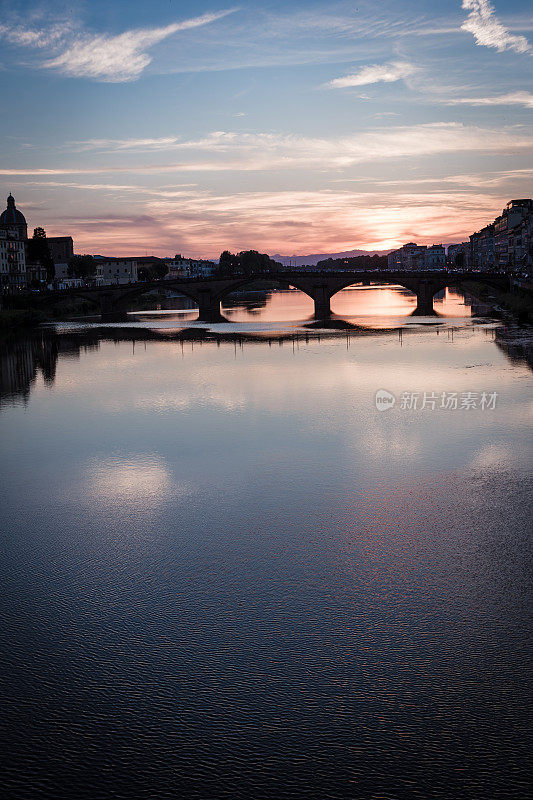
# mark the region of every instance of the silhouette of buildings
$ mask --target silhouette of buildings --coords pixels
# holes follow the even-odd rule
[[[33,263],[29,257],[28,238],[28,226],[24,215],[16,206],[14,197],[10,194],[7,199],[7,206],[0,216],[0,291],[11,293],[34,283],[39,284],[46,280],[46,268],[40,263]],[[72,237],[68,236],[46,237],[45,241],[59,277],[66,277],[68,262],[72,256],[74,250]]]
[[[430,270],[435,269],[439,270],[445,268],[446,258],[445,249],[442,244],[429,246],[412,243],[408,243],[397,250],[391,252],[388,256],[388,268],[399,270]]]
[[[533,199],[518,199],[509,201],[502,213],[492,222],[470,236],[469,241],[449,245],[445,256],[445,248],[441,245],[426,246],[409,243],[389,254],[388,259],[389,269],[443,269],[446,263],[462,268],[482,271],[513,272],[519,271],[529,273],[533,272]]]
[[[500,215],[494,221],[470,236],[470,240],[459,245],[453,245],[448,248],[448,256],[451,261],[457,261],[458,254],[462,253],[463,266],[484,271],[517,271],[531,272],[533,268],[533,240],[532,236],[533,220],[533,199],[518,199],[510,201]]]

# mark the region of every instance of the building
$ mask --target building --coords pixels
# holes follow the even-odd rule
[[[123,285],[137,282],[138,278],[138,263],[136,258],[102,258],[97,261],[96,272],[96,286],[115,285]]]
[[[505,264],[510,271],[522,270],[531,270],[532,260],[532,242],[531,235],[533,220],[533,199],[520,199],[509,202],[503,212],[507,219],[507,258]]]
[[[495,265],[498,270],[514,270],[521,265],[514,260],[518,256],[521,261],[520,249],[517,254],[515,242],[516,238],[515,229],[518,228],[522,229],[522,222],[533,214],[533,201],[529,199],[511,200],[494,223],[495,255]]]
[[[522,272],[533,273],[533,214],[529,213],[516,225],[509,230],[508,243],[508,247],[509,263],[512,269]]]
[[[26,265],[26,251],[27,225],[24,215],[16,208],[14,197],[10,194],[7,200],[7,208],[0,216],[0,283],[2,292],[10,293],[25,288],[27,284]]]
[[[10,194],[7,199],[7,207],[0,216],[0,227],[11,232],[18,239],[22,241],[27,241],[27,224],[24,215],[16,207],[14,197]]]
[[[42,284],[46,283],[47,279],[47,269],[41,263],[26,261],[26,278],[27,286],[40,288]]]
[[[445,248],[442,244],[429,246],[422,256],[423,265],[425,269],[436,269],[441,270],[446,268],[446,257]]]
[[[389,269],[400,270],[405,270],[422,269],[423,257],[427,247],[418,245],[412,242],[404,245],[397,250],[391,252],[388,256],[388,265]]]
[[[26,287],[27,283],[25,249],[25,242],[20,240],[17,235],[16,231],[11,231],[0,227],[0,287],[2,292],[8,293],[12,293]]]
[[[458,254],[463,252],[463,243],[458,244],[454,244],[448,245],[447,250],[447,261],[451,266],[455,265]]]
[[[531,244],[531,233],[533,210],[533,201],[529,199],[519,199],[510,201],[500,215],[490,224],[470,236],[470,253],[471,265],[473,269],[484,271],[502,271],[531,270],[532,263]]]
[[[388,268],[394,270],[422,270],[445,269],[446,263],[446,254],[444,245],[440,244],[431,246],[419,245],[411,242],[388,254]]]
[[[67,264],[74,254],[73,241],[72,237],[68,236],[61,236],[57,237],[47,237],[46,240],[50,253],[55,264]]]
[[[68,272],[68,262],[54,262],[55,280],[62,280],[69,277]]]
[[[190,277],[194,278],[203,277],[211,277],[214,273],[216,268],[214,262],[203,260],[198,260],[187,258],[183,258],[180,254],[176,254],[173,259],[168,258],[161,259],[168,269],[168,273],[165,275],[165,279],[170,279],[182,277]]]
[[[470,236],[470,242],[469,251],[471,267],[476,270],[485,271],[490,271],[495,269],[495,224],[491,223],[479,231]]]
[[[86,280],[82,278],[72,277],[62,277],[58,279],[56,275],[55,283],[54,284],[56,289],[64,290],[63,289],[81,288],[86,285]]]
[[[461,269],[471,269],[471,260],[470,256],[471,248],[470,241],[462,242],[463,243],[449,245],[447,251],[447,262],[451,267]]]

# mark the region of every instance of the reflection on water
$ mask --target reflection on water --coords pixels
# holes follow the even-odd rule
[[[29,339],[18,339],[8,344],[0,344],[0,402],[18,396],[25,398],[29,397],[30,389],[40,373],[45,383],[50,384],[54,382],[58,354],[57,351],[58,341],[57,337],[48,335],[38,335]]]
[[[191,326],[165,314],[121,325],[60,324],[27,340],[2,344],[0,504],[3,658],[4,792],[17,798],[166,798],[300,800],[359,798],[524,798],[528,797],[525,679],[529,658],[527,613],[529,578],[531,376],[525,360],[510,358],[498,344],[501,328],[487,320],[464,319],[428,326],[406,318],[398,329],[363,327],[357,315],[343,332],[289,324]],[[401,409],[402,392],[498,392],[493,410]],[[390,411],[377,411],[373,397],[381,387],[399,398]]]
[[[51,328],[44,328],[34,335],[0,342],[0,406],[20,400],[26,403],[32,389],[42,380],[43,386],[52,386],[55,380],[58,360],[79,360],[82,354],[99,349],[103,342],[129,343],[135,356],[135,348],[146,347],[147,342],[179,342],[181,355],[185,354],[184,347],[194,353],[194,346],[210,343],[232,343],[235,353],[247,347],[264,343],[271,347],[273,343],[292,347],[293,352],[315,340],[319,343],[344,333],[347,349],[358,338],[365,337],[390,339],[392,332],[386,323],[378,328],[375,321],[366,326],[336,318],[328,322],[308,322],[304,328],[292,326],[252,330],[215,324],[209,327],[189,327],[180,316],[152,312],[146,316],[143,324],[58,323]],[[533,341],[531,335],[500,324],[482,323],[477,326],[482,336],[489,339],[515,363],[533,365]],[[472,325],[463,324],[459,327],[434,325],[434,335],[449,344],[460,344],[462,334],[471,335]],[[419,336],[421,324],[417,323],[395,328],[394,340],[400,349],[410,336]]]

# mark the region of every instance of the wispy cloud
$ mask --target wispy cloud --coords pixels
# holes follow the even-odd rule
[[[490,151],[505,152],[514,148],[532,148],[533,135],[518,128],[495,129],[452,122],[436,122],[416,125],[376,128],[349,136],[325,138],[315,138],[275,133],[243,133],[231,131],[215,131],[199,139],[181,140],[169,138],[166,146],[162,145],[162,140],[155,140],[151,148],[145,144],[142,149],[187,151],[211,154],[220,158],[218,162],[210,162],[206,168],[223,169],[265,169],[342,167],[365,162],[380,161],[396,157],[428,155],[447,152]],[[81,147],[119,151],[133,147],[132,140],[103,140],[103,146],[97,139],[79,143]],[[195,169],[194,161],[188,168]]]
[[[160,137],[157,138],[101,139],[93,139],[67,143],[67,147],[71,147],[75,150],[80,151],[92,150],[115,151],[144,151],[164,149],[168,149],[179,142],[178,137]]]
[[[505,94],[485,97],[469,98],[457,98],[444,101],[447,105],[459,105],[461,104],[475,106],[498,106],[515,105],[522,106],[526,108],[533,108],[533,94],[526,91],[518,91]]]
[[[382,82],[389,83],[404,79],[414,74],[417,69],[414,64],[404,61],[395,61],[380,65],[372,65],[362,68],[359,72],[332,80],[326,85],[332,88],[336,88],[357,87]]]
[[[532,47],[524,36],[512,34],[499,20],[496,16],[494,6],[487,0],[462,0],[462,9],[469,11],[466,21],[462,24],[461,29],[472,33],[477,45],[495,48],[499,51],[510,50],[519,53],[533,53]]]
[[[452,122],[438,122],[407,126],[378,128],[350,136],[325,138],[313,138],[277,133],[245,133],[217,131],[198,139],[182,140],[164,139],[170,143],[162,147],[161,140],[143,140],[142,150],[154,150],[159,153],[176,151],[183,154],[183,160],[176,163],[132,163],[125,165],[115,163],[111,166],[80,166],[0,169],[0,175],[62,175],[73,174],[138,173],[245,171],[342,169],[363,163],[381,162],[391,159],[463,152],[486,153],[533,152],[533,134],[517,126],[495,129]],[[104,152],[133,152],[132,140],[109,140],[78,142],[79,148],[97,153],[104,147]]]
[[[162,27],[131,30],[115,36],[106,34],[76,33],[71,24],[57,25],[44,29],[32,29],[22,26],[0,25],[0,36],[16,46],[55,50],[57,54],[38,64],[42,68],[56,70],[69,77],[82,77],[104,82],[126,82],[136,80],[151,62],[151,56],[147,51],[153,46],[176,33],[206,25],[233,13],[236,9],[229,9],[219,12],[206,14]]]
[[[435,175],[431,177],[415,178],[405,177],[401,179],[371,179],[371,185],[375,188],[399,186],[403,187],[412,186],[425,186],[427,191],[436,191],[441,194],[443,184],[452,184],[456,186],[456,191],[464,191],[466,187],[472,187],[488,189],[498,188],[505,185],[509,185],[513,182],[530,180],[533,175],[533,169],[524,169],[502,170],[498,171],[475,173],[467,173],[452,175]],[[357,183],[361,184],[370,182],[367,177],[335,179],[330,183]],[[435,189],[428,188],[435,187]]]

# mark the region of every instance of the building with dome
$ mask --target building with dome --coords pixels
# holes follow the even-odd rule
[[[12,292],[24,288],[27,282],[26,277],[26,253],[27,225],[24,215],[16,207],[14,197],[10,194],[7,200],[7,207],[0,216],[0,288],[2,292]]]
[[[24,241],[28,238],[27,233],[27,225],[26,220],[21,211],[16,208],[14,197],[10,194],[7,199],[7,207],[0,216],[0,227],[15,232],[20,240]]]

